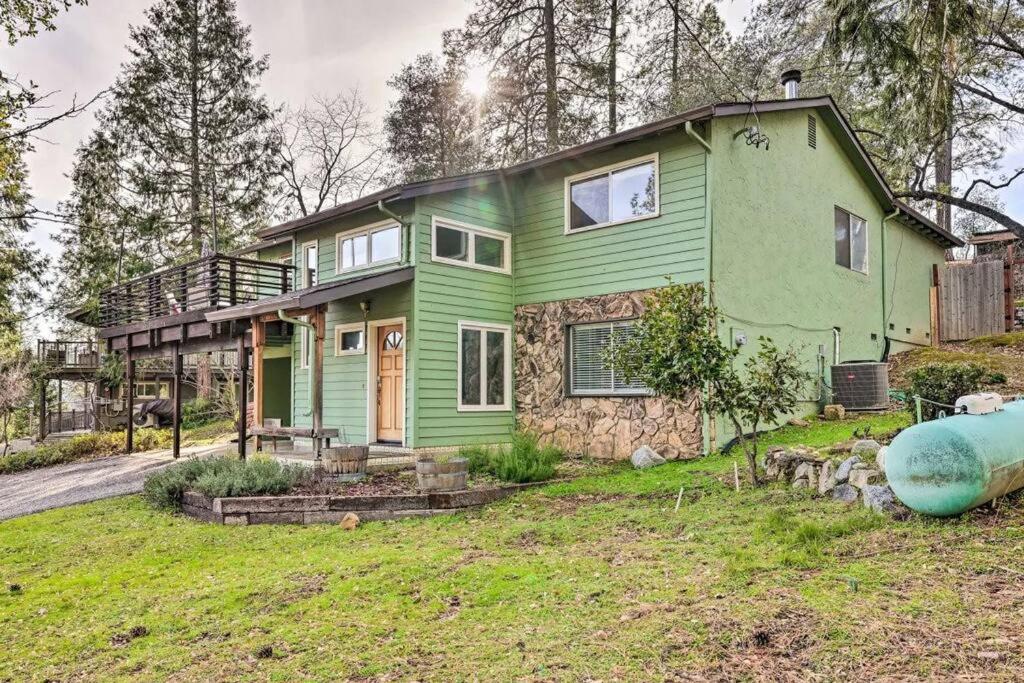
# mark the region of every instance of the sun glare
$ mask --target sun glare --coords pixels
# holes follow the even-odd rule
[[[464,86],[467,92],[475,97],[480,98],[486,94],[488,88],[489,74],[488,68],[484,65],[480,65],[471,68],[467,71]]]

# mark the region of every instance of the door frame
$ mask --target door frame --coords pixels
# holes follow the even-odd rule
[[[365,347],[367,351],[367,444],[378,443],[377,428],[377,380],[379,355],[378,344],[378,328],[396,325],[401,325],[403,340],[402,354],[403,362],[403,371],[401,388],[403,409],[403,419],[401,425],[401,446],[405,447],[407,443],[408,398],[407,389],[407,383],[409,378],[408,355],[408,342],[406,316],[367,321],[367,327]]]

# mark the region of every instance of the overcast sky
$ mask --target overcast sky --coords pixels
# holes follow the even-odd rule
[[[263,80],[263,88],[272,102],[299,105],[314,93],[334,94],[357,86],[377,115],[382,114],[391,95],[385,83],[391,75],[421,52],[439,49],[442,30],[461,25],[472,6],[471,0],[237,0],[241,20],[250,25],[256,54],[270,54],[270,67]],[[92,0],[88,6],[73,8],[57,20],[58,30],[22,40],[16,47],[0,46],[0,67],[24,80],[35,80],[43,91],[57,90],[53,102],[66,105],[74,94],[86,99],[110,85],[116,79],[121,61],[125,59],[129,25],[141,23],[151,0]],[[88,134],[95,122],[88,112],[74,120],[62,122],[45,130],[48,143],[40,142],[28,160],[31,184],[38,206],[52,208],[69,193],[68,177],[76,147]],[[719,7],[731,31],[738,32],[751,0],[721,0]],[[49,235],[54,226],[44,224],[33,233],[33,239],[51,255],[56,249]],[[1024,213],[1024,192],[1015,197],[1004,194],[1013,212]],[[1007,168],[1024,164],[1024,152],[1018,151],[1008,159]]]

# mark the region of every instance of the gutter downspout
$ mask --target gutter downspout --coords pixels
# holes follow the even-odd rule
[[[401,262],[408,264],[411,250],[410,247],[412,222],[404,219],[399,215],[384,206],[384,199],[378,200],[376,208],[383,214],[399,223],[403,228],[404,237],[402,241],[402,248],[403,252]]]
[[[310,323],[286,315],[283,309],[279,309],[276,314],[282,322],[290,323],[294,325],[307,328],[312,331],[314,335],[316,331],[315,326]],[[308,416],[312,414],[313,374],[313,363],[309,363],[308,369],[307,390],[308,394],[307,399],[308,410],[303,415]]]
[[[888,221],[898,216],[900,212],[899,208],[895,208],[891,214],[888,214],[883,217],[881,229],[881,241],[882,279],[881,290],[883,349],[881,360],[883,363],[887,360],[889,352],[888,323],[886,311],[886,285],[887,273],[886,250],[886,225]],[[894,291],[896,283],[894,282]]]
[[[705,217],[705,243],[706,261],[705,286],[707,298],[712,301],[713,274],[712,241],[712,219],[710,197],[711,155],[712,149],[708,141],[699,134],[694,128],[691,121],[686,121],[684,127],[686,134],[705,149],[705,176],[704,189]],[[702,446],[704,455],[709,455],[715,446],[715,439],[711,433],[716,430],[716,420],[705,410],[701,410],[702,418]],[[709,390],[706,386],[704,392],[705,398]]]

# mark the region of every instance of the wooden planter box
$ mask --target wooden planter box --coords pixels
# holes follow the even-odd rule
[[[381,496],[333,496],[329,495],[210,498],[194,491],[184,492],[181,512],[198,519],[219,524],[240,525],[278,523],[302,524],[321,523],[338,523],[349,511],[357,514],[362,521],[371,521],[446,514],[499,501],[523,490],[554,483],[554,481],[514,484],[488,489]]]

